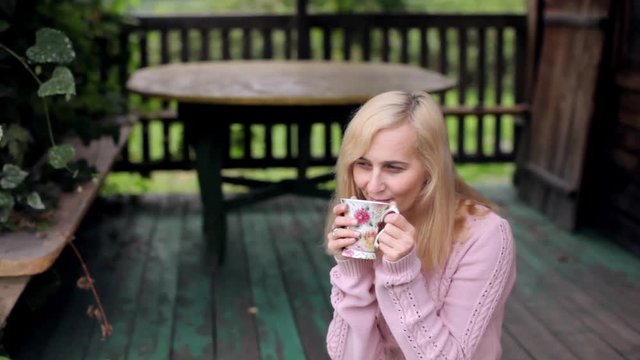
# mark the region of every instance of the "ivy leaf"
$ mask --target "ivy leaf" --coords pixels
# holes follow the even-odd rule
[[[49,164],[56,169],[60,169],[66,167],[69,162],[75,157],[75,149],[69,144],[64,144],[62,145],[58,145],[50,148],[48,152],[49,160]]]
[[[13,197],[10,193],[4,191],[0,191],[0,222],[6,222],[9,216],[12,211],[15,204]]]
[[[54,95],[75,95],[75,87],[74,76],[68,68],[63,66],[59,66],[55,68],[51,78],[39,86],[38,92],[38,96],[43,97]]]
[[[8,147],[9,154],[12,156],[16,163],[20,164],[27,149],[29,143],[33,140],[28,130],[16,124],[12,123],[3,129],[3,135],[0,139],[0,148]]]
[[[1,124],[0,126],[0,142],[2,141],[3,133],[3,128]]]
[[[5,164],[2,169],[3,175],[2,179],[0,179],[0,187],[4,189],[13,189],[20,185],[27,176],[28,172],[24,171],[17,166],[12,164]]]
[[[7,22],[3,20],[0,20],[0,32],[2,32],[8,29],[11,25]]]
[[[45,209],[45,207],[38,193],[36,192],[31,192],[27,197],[27,203],[30,207],[34,209],[41,210]]]
[[[3,128],[4,136],[0,140],[0,147],[4,147],[10,142],[14,141],[16,142],[27,143],[33,140],[28,130],[16,124],[9,124],[8,128]]]
[[[64,33],[58,30],[50,28],[42,28],[36,34],[36,44],[28,49],[26,53],[27,57],[32,61],[36,63],[69,63],[74,60],[75,56],[71,41],[69,39]]]

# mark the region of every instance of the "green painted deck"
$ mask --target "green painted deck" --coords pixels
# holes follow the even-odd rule
[[[91,300],[89,293],[72,285],[79,272],[77,262],[67,250],[51,271],[35,278],[9,320],[4,336],[5,349],[16,359],[326,359],[324,335],[331,316],[328,275],[333,260],[322,251],[323,225],[326,200],[284,196],[233,211],[228,217],[229,251],[227,263],[214,272],[200,230],[199,204],[196,196],[176,195],[158,195],[120,201],[99,200],[77,233],[76,242],[85,255],[114,328],[114,337],[102,342],[97,324],[83,314]],[[603,238],[588,234],[570,234],[560,230],[538,213],[518,202],[511,185],[492,185],[479,188],[502,206],[504,215],[510,219],[517,242],[518,280],[506,311],[503,340],[505,359],[640,359],[640,259]],[[45,306],[36,311],[31,310],[42,298],[46,282],[60,280],[62,291],[49,297]]]

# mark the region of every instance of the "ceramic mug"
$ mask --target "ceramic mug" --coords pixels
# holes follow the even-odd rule
[[[341,255],[347,257],[361,259],[376,259],[375,251],[377,247],[378,239],[383,233],[384,222],[383,220],[386,215],[392,213],[400,213],[397,207],[388,203],[354,199],[342,198],[340,202],[347,205],[348,209],[345,216],[356,219],[358,224],[349,228],[359,232],[360,236],[355,243],[347,247],[342,251]]]

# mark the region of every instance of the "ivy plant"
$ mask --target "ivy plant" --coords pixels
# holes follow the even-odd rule
[[[37,95],[42,101],[42,106],[49,136],[50,146],[48,150],[48,162],[53,168],[58,169],[66,168],[71,171],[68,165],[75,157],[75,150],[70,144],[57,144],[53,134],[47,101],[47,97],[62,96],[69,100],[75,93],[75,83],[73,74],[66,65],[74,60],[75,54],[71,41],[63,32],[50,28],[44,28],[37,31],[35,39],[35,44],[27,49],[25,59],[0,42],[0,48],[20,63],[31,76],[37,86]],[[29,132],[18,124],[0,124],[0,151],[6,149],[2,167],[0,171],[0,228],[11,227],[7,223],[12,212],[18,204],[37,210],[41,210],[45,208],[39,193],[31,188],[25,181],[29,175],[29,171],[20,167],[27,147],[32,140]],[[53,67],[49,77],[43,80],[44,67]],[[0,32],[9,29],[7,22],[0,22]]]

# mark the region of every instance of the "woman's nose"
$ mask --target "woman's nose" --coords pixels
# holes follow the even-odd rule
[[[384,185],[379,173],[375,171],[374,171],[370,173],[370,177],[368,182],[367,185],[367,192],[370,194],[374,194],[382,192],[383,189],[384,191]]]

